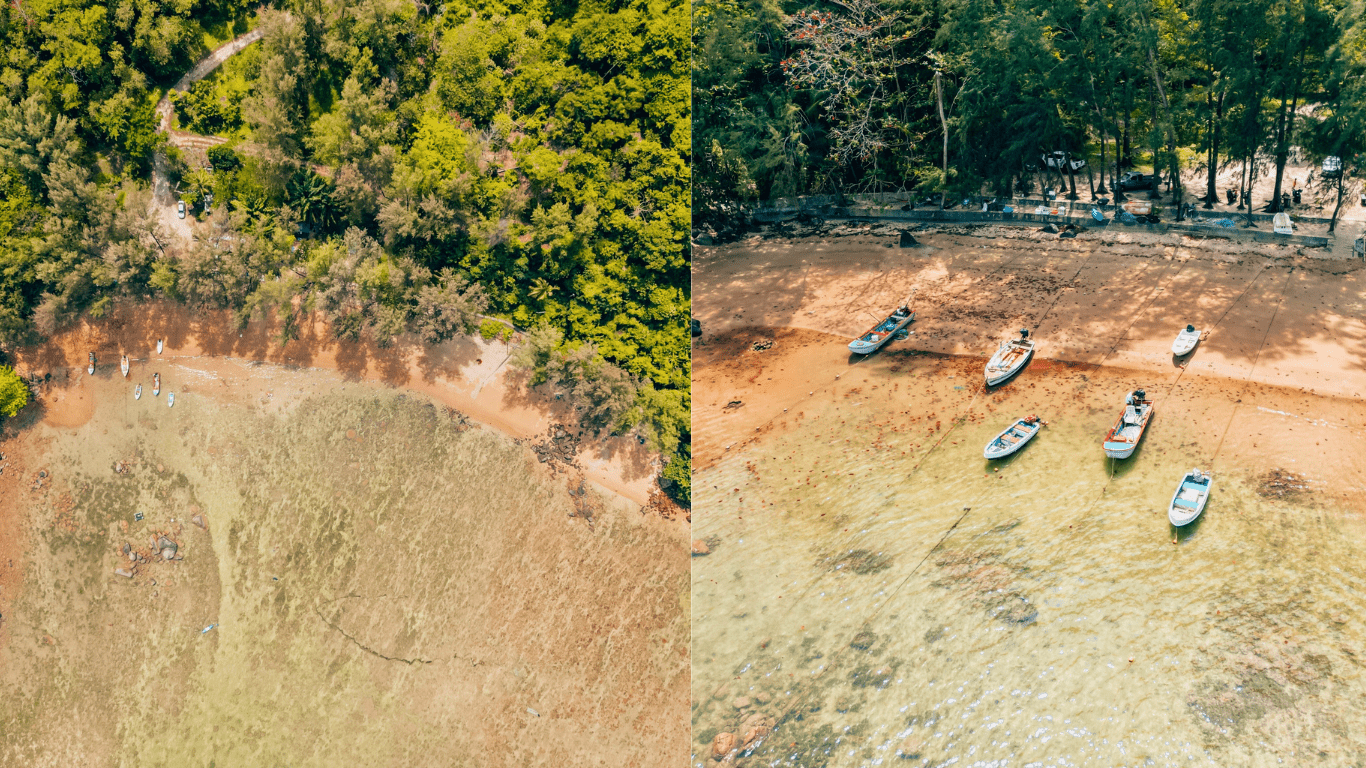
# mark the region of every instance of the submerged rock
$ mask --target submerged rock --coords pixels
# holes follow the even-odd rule
[[[706,543],[706,542],[700,539],[696,539],[692,541],[691,550],[693,556],[705,556],[710,554],[710,549]]]
[[[736,735],[729,732],[721,732],[716,735],[712,742],[712,756],[714,760],[722,760],[728,755],[735,751],[738,745]]]
[[[913,736],[909,736],[897,747],[897,755],[902,758],[909,759],[920,757],[924,749],[924,742]]]

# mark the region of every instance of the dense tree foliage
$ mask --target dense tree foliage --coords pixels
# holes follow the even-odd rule
[[[23,380],[9,367],[0,365],[0,416],[7,417],[13,417],[27,404],[29,397],[29,389]]]
[[[104,6],[89,0],[23,1],[0,10],[8,45],[0,63],[0,246],[0,345],[53,329],[84,312],[97,315],[118,296],[170,296],[190,304],[234,309],[242,319],[273,311],[294,334],[301,312],[319,311],[342,336],[392,343],[409,333],[429,343],[478,330],[485,313],[532,331],[531,376],[568,393],[587,425],[617,434],[636,428],[669,458],[671,480],[687,469],[689,433],[689,317],[690,122],[688,8],[666,0],[593,0],[565,3],[458,0],[440,5],[389,0],[292,0],[256,11],[228,0],[151,0]],[[167,148],[153,108],[158,96],[213,45],[247,29],[258,24],[262,39],[174,99],[178,128],[229,139],[203,156]],[[159,151],[193,214],[213,209],[189,249],[175,249],[149,214],[148,175]]]
[[[1340,188],[1349,185],[1365,151],[1363,2],[1351,0],[1000,0],[696,0],[694,91],[697,139],[693,147],[699,217],[722,216],[737,202],[806,193],[909,188],[932,192],[1011,194],[1043,183],[1077,195],[1077,174],[1048,169],[1040,157],[1057,150],[1090,161],[1083,182],[1104,195],[1122,171],[1145,159],[1172,185],[1176,203],[1216,196],[1214,169],[1220,164],[1249,162],[1244,188],[1254,172],[1276,175],[1271,210],[1277,210],[1291,147],[1300,147],[1313,158],[1340,157],[1349,167]],[[1204,166],[1209,179],[1200,189],[1182,190],[1177,170]]]

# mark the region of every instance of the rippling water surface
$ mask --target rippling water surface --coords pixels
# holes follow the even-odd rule
[[[1357,765],[1366,759],[1362,619],[1362,523],[1312,490],[1279,495],[1257,474],[1218,454],[1232,398],[1205,398],[1188,382],[1040,363],[994,394],[980,391],[980,362],[915,356],[874,362],[867,383],[838,385],[792,406],[786,426],[756,442],[738,446],[696,477],[694,535],[711,543],[712,554],[693,560],[694,765],[713,765],[712,737],[770,724],[774,731],[736,753],[741,766]],[[1131,387],[1146,385],[1158,403],[1153,423],[1133,459],[1107,461],[1099,443]],[[1165,506],[1184,471],[1198,464],[1215,472],[1215,488],[1203,519],[1178,534],[1167,523]],[[1015,417],[1037,412],[1052,424],[1017,456],[994,464],[982,459],[983,446]]]

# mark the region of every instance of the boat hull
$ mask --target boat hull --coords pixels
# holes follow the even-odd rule
[[[1192,475],[1188,473],[1182,480],[1173,496],[1168,509],[1169,522],[1175,527],[1182,527],[1190,524],[1200,517],[1207,504],[1212,484],[1212,478],[1203,483],[1203,491],[1192,489],[1193,495],[1197,495],[1196,499],[1187,501],[1186,505],[1178,505],[1183,489],[1188,489],[1188,483],[1195,483]]]
[[[1130,399],[1135,394],[1131,392],[1126,398],[1126,411],[1122,412],[1118,420],[1103,440],[1103,448],[1107,457],[1115,459],[1127,459],[1133,455],[1145,434],[1154,412],[1151,402],[1146,400],[1141,403],[1142,410],[1136,421],[1126,421]]]
[[[1183,332],[1177,337],[1172,346],[1172,351],[1175,356],[1183,356],[1193,351],[1199,340],[1199,333],[1189,334]]]
[[[1038,423],[1030,424],[1023,419],[1019,419],[987,444],[984,450],[984,459],[993,460],[1004,458],[1017,453],[1037,435],[1041,427]],[[1021,437],[1013,443],[1001,441],[1013,431]]]
[[[996,362],[999,355],[994,355],[985,372],[985,381],[988,386],[994,386],[1007,380],[1019,372],[1032,358],[1034,350],[1031,346],[1024,354],[1007,367],[997,367],[993,369],[992,363]]]
[[[865,355],[870,354],[878,350],[914,320],[916,315],[913,311],[909,316],[898,322],[889,331],[879,332],[875,329],[884,323],[879,324],[859,338],[849,343],[848,347],[852,353]],[[864,337],[874,333],[879,337],[870,341],[864,341]]]
[[[1135,452],[1138,443],[1136,441],[1132,443],[1104,442],[1104,450],[1107,457],[1118,459],[1127,459]]]

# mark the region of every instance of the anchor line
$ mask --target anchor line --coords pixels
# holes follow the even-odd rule
[[[1251,381],[1262,352],[1268,339],[1275,320],[1284,301],[1285,291],[1294,272],[1296,267],[1292,265],[1288,271],[1286,280],[1282,287],[1276,308],[1272,315],[1248,373],[1244,379],[1244,387],[1241,394],[1246,395],[1250,389]],[[1212,470],[1237,413],[1238,403],[1234,402],[1229,419],[1213,454],[1210,459],[1210,465]]]

